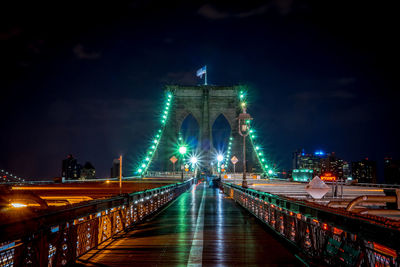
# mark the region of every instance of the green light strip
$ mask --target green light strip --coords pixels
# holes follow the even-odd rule
[[[230,161],[230,157],[232,150],[233,138],[234,137],[230,136],[228,144],[228,148],[226,154],[223,164],[225,165],[225,170],[227,170],[229,166]]]
[[[249,136],[252,146],[263,172],[269,176],[274,174],[274,170],[272,169],[272,165],[267,163],[266,159],[264,158],[264,154],[263,150],[259,144],[258,146],[254,139],[256,138],[255,131],[255,130],[250,127],[250,121],[245,122],[249,125]],[[242,113],[247,105],[246,100],[247,93],[245,91],[241,90],[239,93],[240,106]]]
[[[161,127],[154,136],[153,140],[152,140],[150,148],[148,149],[144,159],[141,160],[139,165],[135,173],[136,174],[141,175],[145,173],[148,169],[154,157],[156,151],[161,141],[162,136],[169,117],[170,111],[172,108],[172,100],[173,96],[172,92],[168,91],[166,95],[166,99],[165,103],[164,108],[161,113]]]

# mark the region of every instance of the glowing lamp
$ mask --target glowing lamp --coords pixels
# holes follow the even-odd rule
[[[187,150],[188,149],[184,146],[180,146],[182,147],[179,147],[179,153],[182,155],[186,154]]]
[[[197,157],[194,156],[190,158],[191,165],[192,163],[193,165],[197,163],[198,161]]]

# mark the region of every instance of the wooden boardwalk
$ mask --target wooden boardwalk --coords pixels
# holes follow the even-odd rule
[[[208,188],[203,182],[181,196],[167,208],[150,220],[136,227],[131,231],[123,234],[119,237],[103,244],[99,248],[90,251],[78,260],[77,265],[90,266],[222,266],[302,266],[296,257],[271,234],[262,224],[236,204],[233,200],[220,193],[218,189]]]

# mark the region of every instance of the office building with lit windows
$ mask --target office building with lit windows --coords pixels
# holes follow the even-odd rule
[[[351,163],[352,174],[352,178],[360,183],[375,183],[377,182],[376,175],[376,162],[372,161],[367,158],[360,161],[354,162]]]
[[[388,184],[400,184],[400,160],[394,160],[390,157],[386,157],[384,160],[384,175],[385,183]]]

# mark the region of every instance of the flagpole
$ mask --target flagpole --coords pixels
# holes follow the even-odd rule
[[[203,85],[207,85],[207,68],[205,64],[205,84]]]

